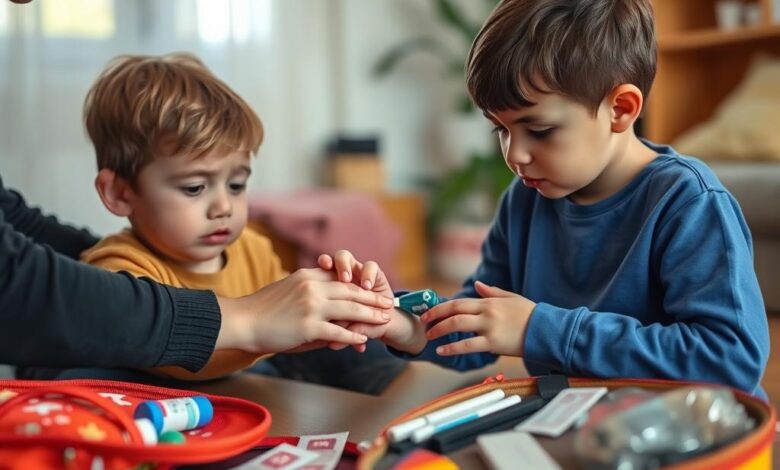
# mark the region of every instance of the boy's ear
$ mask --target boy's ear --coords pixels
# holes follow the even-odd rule
[[[129,217],[132,213],[132,207],[130,203],[130,194],[133,190],[130,184],[123,178],[117,175],[114,171],[107,169],[101,169],[95,179],[95,186],[99,196],[105,207],[113,214],[122,217]]]
[[[643,106],[643,96],[641,91],[635,85],[629,84],[621,84],[614,88],[607,98],[611,114],[611,127],[613,132],[620,133],[632,128],[633,124],[639,116]]]

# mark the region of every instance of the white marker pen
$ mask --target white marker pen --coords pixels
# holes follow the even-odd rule
[[[497,389],[492,391],[464,401],[455,404],[414,419],[396,425],[388,429],[387,434],[391,442],[399,442],[411,436],[414,431],[428,424],[437,424],[448,420],[471,412],[483,406],[500,400],[505,397],[505,393],[502,389]]]
[[[521,397],[517,395],[512,395],[497,402],[492,403],[464,415],[456,417],[438,424],[428,424],[423,427],[416,430],[412,433],[411,440],[415,443],[423,442],[432,436],[437,433],[475,420],[504,409],[521,402]]]

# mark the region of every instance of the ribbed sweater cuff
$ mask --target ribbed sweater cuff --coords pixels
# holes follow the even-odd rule
[[[215,294],[210,291],[201,291],[170,288],[170,294],[174,305],[174,314],[167,347],[160,361],[160,365],[178,365],[192,372],[196,372],[204,366],[210,357],[214,350],[221,323],[221,315]]]
[[[545,303],[539,302],[534,309],[527,326],[524,348],[524,359],[542,364],[551,369],[564,372],[570,371],[575,340],[583,315],[584,308],[572,309],[565,309]]]

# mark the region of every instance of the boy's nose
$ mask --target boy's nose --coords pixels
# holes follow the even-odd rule
[[[232,213],[232,204],[229,196],[225,191],[220,191],[209,207],[208,217],[212,219],[230,217]]]
[[[518,145],[510,145],[507,149],[505,157],[507,164],[513,171],[520,166],[524,166],[529,164],[534,160],[528,150]]]

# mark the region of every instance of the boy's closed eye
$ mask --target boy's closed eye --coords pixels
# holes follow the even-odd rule
[[[189,184],[187,185],[183,185],[179,187],[179,190],[186,195],[194,197],[200,195],[206,188],[206,184]],[[239,194],[244,192],[247,187],[246,181],[237,181],[228,183],[228,187],[231,192],[235,194]]]
[[[235,194],[239,194],[245,191],[247,186],[247,182],[233,182],[229,184],[229,190]]]
[[[202,193],[205,188],[205,184],[198,184],[196,185],[190,185],[180,186],[180,190],[187,196],[196,196]]]
[[[544,140],[548,138],[553,134],[556,129],[555,127],[550,127],[543,129],[527,129],[530,136],[536,140]]]
[[[528,134],[535,140],[544,140],[550,137],[555,131],[557,127],[550,127],[542,129],[527,129]],[[500,135],[506,132],[507,130],[505,127],[496,125],[493,129],[492,132]]]

